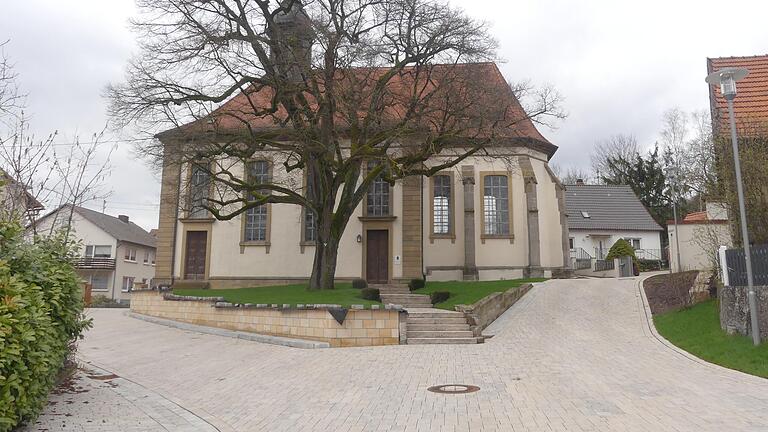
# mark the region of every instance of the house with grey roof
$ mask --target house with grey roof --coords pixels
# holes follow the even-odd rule
[[[663,229],[653,218],[630,187],[625,185],[588,185],[581,182],[566,186],[565,202],[569,231],[569,243],[572,259],[604,259],[612,245],[619,239],[626,239],[634,248],[639,259],[662,260],[664,255],[661,244]]]
[[[129,302],[131,289],[136,285],[145,284],[150,287],[155,274],[155,237],[132,221],[125,215],[113,216],[79,206],[64,205],[42,217],[27,229],[32,233],[45,235],[67,225],[71,219],[72,234],[81,244],[81,257],[75,262],[78,272],[86,283],[91,284],[93,295],[102,295],[121,302]]]

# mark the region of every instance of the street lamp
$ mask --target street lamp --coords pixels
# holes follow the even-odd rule
[[[677,175],[677,171],[675,167],[668,166],[665,170],[666,177],[669,179],[672,190],[673,215],[675,224],[674,230],[676,255],[677,261],[677,268],[678,272],[682,272],[681,263],[679,242],[678,227],[677,204],[677,197],[675,185],[678,179]],[[670,273],[672,273],[671,256],[670,258]]]
[[[712,85],[720,85],[720,89],[727,102],[729,112],[729,116],[736,180],[737,191],[738,195],[743,248],[745,255],[748,289],[748,299],[751,318],[752,336],[754,345],[760,344],[760,335],[758,321],[758,311],[754,286],[749,238],[746,214],[738,145],[737,138],[733,101],[736,95],[736,82],[747,76],[749,72],[746,68],[724,68],[708,75],[704,81]]]

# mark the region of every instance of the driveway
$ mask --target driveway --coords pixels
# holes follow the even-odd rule
[[[484,344],[461,346],[435,345],[305,350],[264,344],[178,330],[130,318],[118,310],[91,310],[95,325],[79,348],[81,358],[173,403],[222,431],[718,431],[768,431],[768,381],[720,368],[686,356],[660,341],[650,329],[636,280],[589,280],[554,280],[537,286],[487,330],[496,335]],[[452,383],[479,385],[480,391],[465,395],[447,395],[428,392],[426,387]],[[80,416],[89,416],[87,404],[80,411]]]

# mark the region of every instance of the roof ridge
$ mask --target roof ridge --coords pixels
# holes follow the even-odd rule
[[[766,54],[759,54],[747,56],[734,56],[712,57],[707,57],[707,60],[711,60],[730,59],[745,59],[756,58],[761,57],[768,58],[768,53]]]

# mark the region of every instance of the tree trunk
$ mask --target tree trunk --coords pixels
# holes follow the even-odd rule
[[[339,239],[332,235],[324,242],[318,239],[315,249],[315,253],[312,273],[309,282],[309,290],[328,289],[334,289],[334,283],[337,261],[339,243]]]

